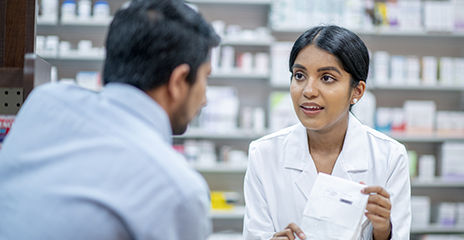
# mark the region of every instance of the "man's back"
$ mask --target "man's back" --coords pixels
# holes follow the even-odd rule
[[[0,153],[0,239],[205,239],[210,230],[210,224],[207,220],[208,202],[208,191],[204,180],[190,169],[182,157],[171,148],[171,130],[168,117],[161,107],[140,90],[126,84],[108,84],[101,93],[92,92],[72,85],[52,84],[35,90],[23,107]]]

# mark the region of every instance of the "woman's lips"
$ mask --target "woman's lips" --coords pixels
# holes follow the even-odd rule
[[[324,110],[324,107],[322,107],[317,104],[301,104],[300,107],[305,115],[312,116],[314,116],[318,114]]]

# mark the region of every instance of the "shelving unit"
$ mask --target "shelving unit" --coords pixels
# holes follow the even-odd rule
[[[248,40],[224,38],[220,44],[270,53],[274,42],[293,41],[307,29],[295,28],[271,28],[268,22],[273,0],[190,0],[189,3],[195,4],[208,21],[221,20],[228,24],[240,25],[244,28],[266,27],[275,39]],[[400,31],[376,28],[368,31],[361,30],[357,31],[372,52],[381,50],[403,55],[434,56],[464,56],[464,33],[413,31]],[[378,107],[399,107],[407,99],[427,99],[439,101],[442,96],[447,98],[437,109],[464,110],[464,86],[397,86],[393,85],[378,86],[368,81],[368,87],[378,98]],[[273,86],[270,82],[271,74],[232,72],[212,72],[210,85],[226,86],[231,85],[237,88],[241,103],[247,104],[254,103],[253,107],[264,107],[268,116],[269,96],[272,91],[289,91],[289,85]],[[96,46],[103,46],[106,29],[110,22],[110,18],[106,21],[43,21],[38,19],[38,34],[55,34],[67,40],[76,41],[79,37],[93,40]],[[268,129],[258,132],[240,129],[230,129],[226,131],[207,131],[196,128],[189,128],[185,135],[174,137],[174,142],[180,144],[187,140],[206,140],[214,142],[217,150],[224,146],[230,146],[235,149],[246,151],[250,142],[269,133]],[[206,179],[213,191],[234,191],[242,193],[243,179],[247,166],[218,164],[214,166],[194,166]],[[464,135],[451,136],[438,134],[414,135],[391,133],[391,137],[405,144],[409,148],[422,153],[433,154],[439,159],[438,147],[445,141],[464,141]],[[59,56],[42,56],[47,60],[58,65],[59,78],[67,78],[74,77],[77,70],[100,70],[104,56],[81,56],[75,55]],[[240,234],[244,210],[243,199],[233,211],[211,211],[214,231],[228,230]],[[438,179],[431,182],[412,181],[413,192],[418,190],[424,193],[438,189],[460,193],[464,187],[464,182],[448,182]],[[431,225],[423,228],[413,228],[411,234],[415,235],[441,233],[464,233],[464,227],[445,228],[437,225]],[[113,15],[117,6],[123,5],[124,0],[110,2]],[[68,34],[71,29],[81,30],[79,35]],[[269,127],[269,119],[266,119],[266,127]],[[226,224],[218,223],[225,220]],[[462,195],[460,201],[464,201]]]
[[[243,206],[235,206],[233,209],[229,210],[212,210],[211,213],[211,217],[214,219],[236,219],[240,220],[244,217],[245,211],[245,207]]]
[[[391,85],[387,85],[381,86],[376,85],[372,86],[367,87],[369,90],[378,91],[425,91],[432,92],[436,91],[457,92],[463,92],[464,90],[464,86],[447,86],[441,85],[429,86],[421,85],[417,86],[409,85],[399,86]]]
[[[269,75],[267,74],[245,73],[235,72],[224,73],[222,72],[215,72],[217,73],[212,73],[209,78],[216,79],[235,79],[254,80],[267,80],[269,77]]]
[[[79,19],[65,20],[61,20],[60,24],[64,26],[75,26],[94,27],[108,27],[110,23],[112,20],[112,18],[106,19],[94,19],[88,18],[90,19]]]
[[[371,30],[352,30],[357,34],[362,36],[385,37],[424,37],[455,38],[464,38],[464,32],[453,33],[451,32],[431,32],[423,30],[417,31],[405,31],[388,29],[380,28],[375,28]],[[283,28],[275,27],[271,30],[276,34],[300,34],[308,29],[305,28],[303,29],[301,28]]]
[[[448,227],[437,225],[428,225],[430,226],[422,227],[412,227],[411,232],[413,234],[463,234],[464,232],[464,226],[460,226]]]
[[[243,5],[269,5],[273,2],[270,0],[219,0],[221,1],[215,0],[188,0],[190,1],[186,1],[186,2],[194,4],[213,4],[215,5],[220,4],[224,4]]]
[[[240,173],[244,174],[246,171],[247,166],[241,166],[226,164],[222,164],[220,163],[213,166],[194,166],[194,167],[198,172],[203,173]]]
[[[413,188],[464,188],[464,180],[458,181],[448,181],[440,179],[436,179],[429,181],[413,180],[411,184]]]

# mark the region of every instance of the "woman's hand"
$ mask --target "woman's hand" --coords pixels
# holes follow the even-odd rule
[[[290,223],[285,229],[281,231],[274,234],[273,237],[269,240],[293,240],[297,238],[295,238],[295,234],[297,235],[299,239],[304,240],[302,239],[306,239],[306,237],[302,230],[301,230],[299,226],[298,226],[294,223]]]
[[[369,195],[368,202],[366,208],[367,212],[365,214],[368,219],[372,222],[373,228],[373,234],[374,240],[383,240],[390,239],[391,233],[391,228],[390,215],[391,207],[390,196],[388,192],[383,188],[379,186],[369,186],[364,188],[362,192]]]

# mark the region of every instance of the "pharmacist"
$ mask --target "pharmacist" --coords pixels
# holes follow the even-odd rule
[[[359,37],[350,31],[336,26],[325,26],[310,29],[301,35],[296,41],[291,52],[289,64],[291,76],[290,91],[294,109],[299,120],[298,124],[250,143],[249,164],[245,179],[244,187],[246,206],[244,225],[244,239],[306,239],[306,235],[301,231],[300,227],[303,211],[318,171],[357,182],[366,183],[363,194],[370,194],[363,219],[361,233],[362,239],[409,239],[409,233],[411,217],[410,204],[410,182],[408,168],[408,159],[405,147],[396,141],[360,123],[350,111],[352,105],[357,103],[365,91],[369,65],[369,57],[367,48]]]

